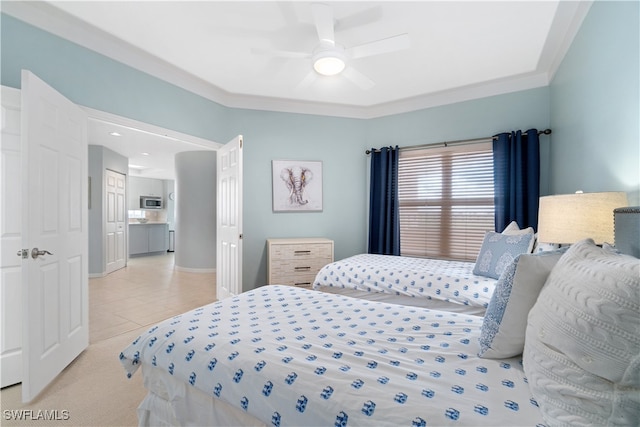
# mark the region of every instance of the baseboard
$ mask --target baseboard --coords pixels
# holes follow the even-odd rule
[[[88,276],[89,279],[94,278],[101,278],[107,276],[107,274],[106,272],[102,272],[100,273],[89,273]]]
[[[213,268],[189,268],[183,267],[176,265],[174,265],[174,269],[178,271],[184,272],[197,273],[215,273],[217,269]]]

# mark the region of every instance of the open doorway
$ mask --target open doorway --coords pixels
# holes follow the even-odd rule
[[[128,195],[125,199],[127,216],[124,223],[125,264],[130,256],[131,221],[135,228],[139,224],[135,216],[148,217],[155,227],[153,231],[155,235],[161,222],[168,225],[162,229],[168,243],[173,215],[170,211],[175,208],[173,197],[175,174],[175,154],[187,151],[217,150],[222,144],[101,111],[83,107],[88,115],[88,143],[92,146],[101,146],[118,155],[126,163],[118,167],[109,167],[104,161],[98,166],[99,171],[93,173],[92,180],[98,180],[102,182],[92,182],[92,188],[105,192],[105,197],[93,198],[98,204],[103,204],[90,212],[90,220],[97,229],[90,230],[92,238],[89,251],[90,277],[95,278],[104,276],[117,268],[106,267],[113,262],[114,248],[110,239],[117,237],[110,235],[108,229],[113,226],[109,223],[108,191],[106,191],[107,169],[126,175],[125,186]],[[140,210],[139,199],[140,195],[135,191],[139,182],[150,182],[158,184],[159,190],[146,190],[162,199],[162,209],[147,211]],[[135,235],[144,230],[136,229]]]

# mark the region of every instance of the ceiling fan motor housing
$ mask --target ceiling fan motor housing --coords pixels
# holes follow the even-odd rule
[[[329,76],[336,75],[343,71],[346,65],[346,56],[345,49],[343,46],[333,43],[322,41],[314,51],[312,58],[313,67],[316,72],[322,75]]]

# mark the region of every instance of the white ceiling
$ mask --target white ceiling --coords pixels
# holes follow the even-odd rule
[[[180,152],[191,151],[214,150],[218,148],[220,144],[180,133],[108,114],[90,109],[86,109],[90,118],[88,122],[87,136],[89,144],[104,146],[129,159],[129,176],[175,180],[175,155]]]
[[[312,1],[118,1],[3,2],[3,11],[44,29],[227,106],[235,107],[364,118],[376,117],[548,85],[590,6],[590,1],[478,1],[325,1],[333,10],[336,42],[347,48],[404,33],[410,35],[409,49],[347,61],[347,70],[354,70],[376,83],[372,88],[363,89],[344,76],[322,77],[313,72],[310,59],[280,57],[269,52],[276,51],[311,53],[319,42],[312,14]]]

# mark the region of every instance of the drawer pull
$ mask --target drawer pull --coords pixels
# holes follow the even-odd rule
[[[295,267],[294,269],[297,271],[310,271],[311,269],[311,267],[309,266],[307,267]]]
[[[307,255],[311,253],[311,250],[296,250],[295,252],[294,250],[294,255]]]
[[[295,285],[293,286],[310,286],[311,284],[311,282],[297,282],[293,284]]]

